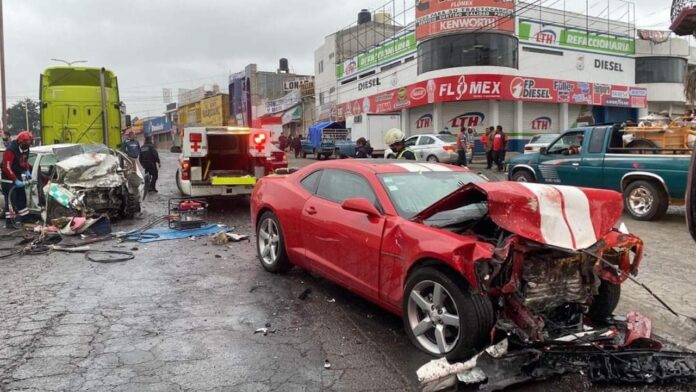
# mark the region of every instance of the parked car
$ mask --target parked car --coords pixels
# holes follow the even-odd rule
[[[251,199],[252,224],[255,228],[258,256],[263,268],[272,273],[286,272],[295,265],[318,274],[402,317],[407,335],[418,348],[432,355],[464,359],[490,343],[492,330],[497,321],[536,341],[555,338],[553,332],[544,329],[542,318],[553,314],[557,323],[566,321],[558,310],[574,309],[572,317],[581,318],[585,309],[588,319],[599,321],[611,315],[620,297],[620,285],[627,277],[600,263],[590,254],[600,254],[626,272],[636,272],[642,256],[642,243],[638,238],[612,229],[621,216],[621,194],[611,191],[507,182],[487,182],[467,169],[444,164],[426,163],[412,164],[390,160],[335,160],[315,163],[289,175],[266,177],[258,182]]]
[[[548,147],[549,144],[557,139],[561,135],[557,133],[552,133],[550,134],[539,134],[532,137],[529,142],[524,147],[524,153],[526,154],[530,153],[537,152],[543,147]]]
[[[418,160],[433,162],[450,163],[456,163],[458,159],[458,155],[456,149],[456,136],[449,134],[423,134],[412,136],[406,139],[405,144],[412,149]],[[396,155],[388,146],[385,152],[385,157],[389,159],[394,158]],[[472,151],[467,151],[467,160],[471,160]]]
[[[624,148],[624,132],[620,125],[579,128],[568,130],[551,143],[548,148],[543,148],[537,153],[525,154],[509,159],[508,170],[509,179],[516,181],[579,186],[613,190],[623,193],[626,211],[635,219],[646,221],[659,219],[665,214],[670,203],[683,204],[686,191],[686,182],[690,158],[688,154],[654,148]]]

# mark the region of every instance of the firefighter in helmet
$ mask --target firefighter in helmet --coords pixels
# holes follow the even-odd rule
[[[2,190],[5,200],[6,228],[15,228],[15,221],[22,223],[28,218],[29,212],[27,205],[25,186],[26,181],[31,179],[32,168],[29,162],[29,150],[33,140],[33,136],[31,132],[25,130],[20,132],[15,140],[11,142],[3,154],[2,161]]]
[[[395,159],[416,160],[416,155],[409,147],[405,145],[405,137],[403,132],[400,129],[394,128],[388,131],[385,136],[385,144],[388,145],[395,154]]]

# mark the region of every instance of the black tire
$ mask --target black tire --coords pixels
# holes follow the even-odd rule
[[[178,191],[179,192],[181,196],[189,196],[185,194],[182,188],[180,181],[180,172],[181,171],[177,170],[175,176],[176,183]]]
[[[391,154],[390,154],[385,158],[388,159],[395,159],[395,155]]]
[[[511,181],[520,182],[527,182],[532,183],[536,182],[535,178],[533,174],[527,170],[522,169],[514,172],[511,178],[513,180]]]
[[[436,155],[431,155],[427,157],[427,161],[430,162],[435,162],[435,163],[439,162],[439,160]]]
[[[660,186],[653,182],[641,180],[630,182],[623,191],[625,210],[635,219],[641,221],[648,221],[657,220],[663,217],[666,213],[669,206],[669,198],[665,191]]]
[[[263,213],[257,223],[256,236],[257,245],[256,247],[259,260],[266,271],[273,273],[283,273],[288,271],[293,267],[287,255],[284,242],[284,236],[279,222],[275,214],[269,211],[268,212]],[[264,256],[261,247],[262,240],[261,233],[262,228],[265,228],[269,221],[277,228],[278,241],[277,242],[277,255],[271,260],[270,260]]]
[[[598,293],[594,298],[587,315],[592,321],[600,323],[606,320],[612,315],[618,304],[621,294],[621,286],[610,283],[606,281],[601,281]]]
[[[471,293],[466,289],[467,285],[463,278],[453,273],[445,273],[433,268],[428,267],[417,270],[410,275],[406,283],[402,305],[404,327],[408,337],[417,348],[431,355],[438,357],[446,356],[450,360],[468,359],[490,344],[490,333],[495,323],[495,313],[490,299],[485,296]],[[456,310],[459,317],[459,334],[457,342],[452,349],[444,354],[436,354],[425,348],[414,334],[411,328],[409,316],[409,299],[412,291],[419,283],[428,281],[438,283],[451,295],[452,303],[456,306]]]

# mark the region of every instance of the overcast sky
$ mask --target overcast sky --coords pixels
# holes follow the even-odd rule
[[[313,52],[322,43],[325,36],[353,22],[360,8],[374,9],[386,4],[386,0],[114,0],[4,0],[7,90],[9,104],[24,97],[38,99],[39,76],[43,69],[54,64],[50,59],[87,60],[89,66],[104,66],[114,71],[119,79],[122,100],[126,102],[129,112],[137,116],[158,115],[163,111],[162,88],[191,88],[204,84],[218,83],[225,92],[228,73],[241,71],[246,64],[255,63],[263,70],[276,70],[279,57],[288,57],[292,71],[313,74]],[[635,0],[637,26],[665,30],[669,24],[670,0]],[[599,14],[606,9],[606,0],[590,0],[591,14]],[[619,17],[627,10],[619,0],[612,0],[612,13]],[[542,4],[562,8],[563,0],[544,0]],[[580,0],[566,0],[569,8],[572,4],[585,3]],[[395,2],[412,4],[413,0],[398,0]]]

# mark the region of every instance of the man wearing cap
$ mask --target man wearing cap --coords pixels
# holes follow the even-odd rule
[[[127,139],[123,142],[122,149],[124,153],[134,160],[138,160],[141,150],[139,142],[135,138],[133,131],[132,130],[127,132]]]

